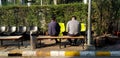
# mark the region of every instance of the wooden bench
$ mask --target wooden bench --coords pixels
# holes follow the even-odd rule
[[[61,48],[62,43],[61,45],[61,39],[78,39],[82,40],[82,46],[84,50],[84,44],[85,36],[39,36],[37,37],[36,38],[36,39],[41,41],[43,39],[60,39],[60,43],[59,47]]]
[[[21,41],[23,46],[23,40],[20,38],[23,36],[0,36],[1,46],[3,45],[3,40],[18,40],[18,45],[19,43],[18,47],[20,47],[20,43]]]

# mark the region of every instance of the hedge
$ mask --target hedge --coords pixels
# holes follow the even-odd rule
[[[33,5],[29,7],[27,6],[10,6],[0,7],[0,26],[4,26],[2,25],[7,26],[37,26],[42,30],[46,31],[47,29],[47,24],[51,21],[51,17],[54,16],[56,16],[56,18],[58,22],[62,22],[66,24],[70,19],[73,15],[77,16],[77,20],[79,20],[81,22],[87,23],[87,19],[88,7],[87,7],[88,5],[87,4],[79,3],[73,3],[71,4],[52,5],[43,6],[37,5]],[[98,5],[94,2],[92,4],[92,13],[91,17],[92,21],[91,19],[93,25],[95,25],[95,32],[96,30],[99,34],[106,30],[108,28],[104,28],[107,27],[103,25],[105,24],[101,25],[103,24],[100,21],[101,17],[100,16],[101,13],[99,7],[98,9],[99,5]],[[103,9],[106,7],[104,6],[105,7],[101,9],[105,11],[103,11],[101,12],[107,12],[103,14],[106,14],[105,15],[105,16],[109,15],[108,9]],[[110,21],[108,19],[110,18],[108,17],[104,17],[104,15],[103,16],[102,18],[104,19],[102,22]],[[118,12],[120,13],[120,9]],[[116,19],[116,20],[120,17],[114,19]],[[105,19],[106,21],[104,21]],[[99,27],[100,26],[102,27]],[[99,31],[101,32],[98,32]]]
[[[79,21],[81,21],[85,22],[85,21],[87,18],[87,5],[75,3],[76,4],[72,4],[56,5],[57,6],[53,5],[47,6],[33,5],[29,7],[27,6],[12,6],[0,7],[0,26],[4,26],[2,25],[7,26],[39,26],[40,29],[42,24],[41,23],[42,20],[45,20],[46,24],[47,25],[47,22],[48,24],[51,20],[51,17],[54,16],[58,17],[57,18],[58,23],[59,22],[63,22],[66,23],[69,19],[70,21],[71,16],[75,15]],[[46,28],[48,27],[46,25]]]

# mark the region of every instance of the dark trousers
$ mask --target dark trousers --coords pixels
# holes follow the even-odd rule
[[[76,44],[77,43],[77,39],[71,40],[73,39],[69,39],[67,40],[71,43],[75,43]],[[70,34],[68,33],[69,36],[79,36],[81,34]]]
[[[54,35],[49,35],[52,36],[58,36],[60,34],[56,34]],[[55,43],[59,43],[60,42],[56,39],[53,39],[57,42]]]

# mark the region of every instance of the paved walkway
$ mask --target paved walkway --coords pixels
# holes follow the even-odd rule
[[[69,50],[75,51],[78,50],[76,51],[86,50],[87,46],[85,44],[85,48],[83,50],[82,45],[77,46],[73,46],[67,45],[67,46],[65,49],[63,45],[62,44],[62,48],[61,49],[59,48],[59,44],[55,44],[55,41],[53,40],[47,39],[49,40],[42,40],[42,44],[40,47],[40,44],[37,44],[37,48],[33,50],[40,50],[45,51],[58,50]],[[21,46],[20,49],[18,47],[16,43],[11,41],[12,42],[6,41],[2,42],[4,43],[4,46],[0,47],[0,51],[6,51],[19,50],[23,50],[21,51],[26,50],[31,50],[30,47],[29,41],[25,41],[24,44],[24,46]],[[64,43],[63,44],[64,44],[66,40],[63,40]],[[78,43],[80,44],[79,41]],[[39,41],[38,40],[38,42],[39,42]],[[9,42],[9,43],[8,44],[8,42]]]
[[[63,45],[61,49],[59,48],[59,44],[55,45],[57,44],[54,44],[54,40],[47,39],[49,40],[44,40],[43,39],[42,44],[41,48],[39,43],[38,46],[35,50],[49,51],[54,50],[58,50],[62,51],[62,50],[65,51],[63,50],[77,51],[88,50],[92,51],[91,50],[96,50],[94,46],[90,47],[90,50],[87,45],[85,45],[84,50],[81,45],[77,46],[73,46],[67,45],[66,49],[65,47],[64,49]],[[32,50],[30,48],[29,41],[24,42],[24,46],[21,46],[20,49],[18,48],[16,43],[11,41],[4,41],[4,46],[2,46],[0,47],[0,51],[6,51],[19,50],[23,50],[21,51],[26,50]],[[116,44],[110,45],[100,48],[97,49],[99,50],[110,50],[108,51],[116,50],[120,50],[120,40],[118,40]],[[65,40],[63,40],[63,42],[67,41]],[[79,42],[78,41],[78,43],[79,43]],[[63,43],[63,44],[64,44],[65,43]]]
[[[57,44],[53,44],[55,43],[54,40],[47,39],[49,40],[42,40],[42,46],[40,47],[39,45],[36,49],[32,50],[30,48],[29,41],[25,41],[24,44],[24,46],[21,46],[20,49],[18,47],[16,43],[17,42],[10,41],[6,41],[2,42],[4,43],[4,46],[1,46],[0,49],[1,55],[3,55],[4,56],[2,52],[6,52],[17,53],[23,53],[23,51],[27,51],[28,54],[28,51],[33,51],[31,52],[36,51],[40,51],[41,54],[41,51],[47,51],[45,52],[50,51],[59,51],[57,52],[62,51],[79,51],[77,53],[80,51],[120,51],[120,40],[118,40],[116,44],[110,45],[100,48],[99,48],[96,50],[94,46],[89,46],[85,45],[84,48],[84,50],[81,45],[77,46],[73,46],[67,45],[67,47],[66,48],[62,48],[60,49],[58,44],[56,45]],[[61,41],[63,42],[67,41],[65,40]],[[79,44],[81,43],[79,42],[78,42]]]

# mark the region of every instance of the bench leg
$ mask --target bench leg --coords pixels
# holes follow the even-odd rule
[[[82,47],[84,50],[84,40],[82,40]]]
[[[20,50],[21,40],[17,40],[18,44],[18,47]]]
[[[43,47],[41,46],[42,44],[42,40],[40,40],[40,47]],[[37,44],[36,45],[37,47]]]
[[[42,40],[40,39],[41,40],[36,40],[35,48],[42,47],[41,44],[42,46]]]
[[[87,37],[85,35],[85,44],[87,44]]]
[[[81,44],[80,47],[81,45],[84,50],[84,46],[85,40],[81,40]]]
[[[62,44],[61,39],[60,37],[60,43],[59,48],[61,49]]]
[[[3,40],[0,40],[1,42],[1,47],[3,44]]]
[[[19,44],[19,49],[21,45],[22,47],[23,45],[23,39],[20,39]]]
[[[23,39],[21,39],[21,44],[23,47]]]

